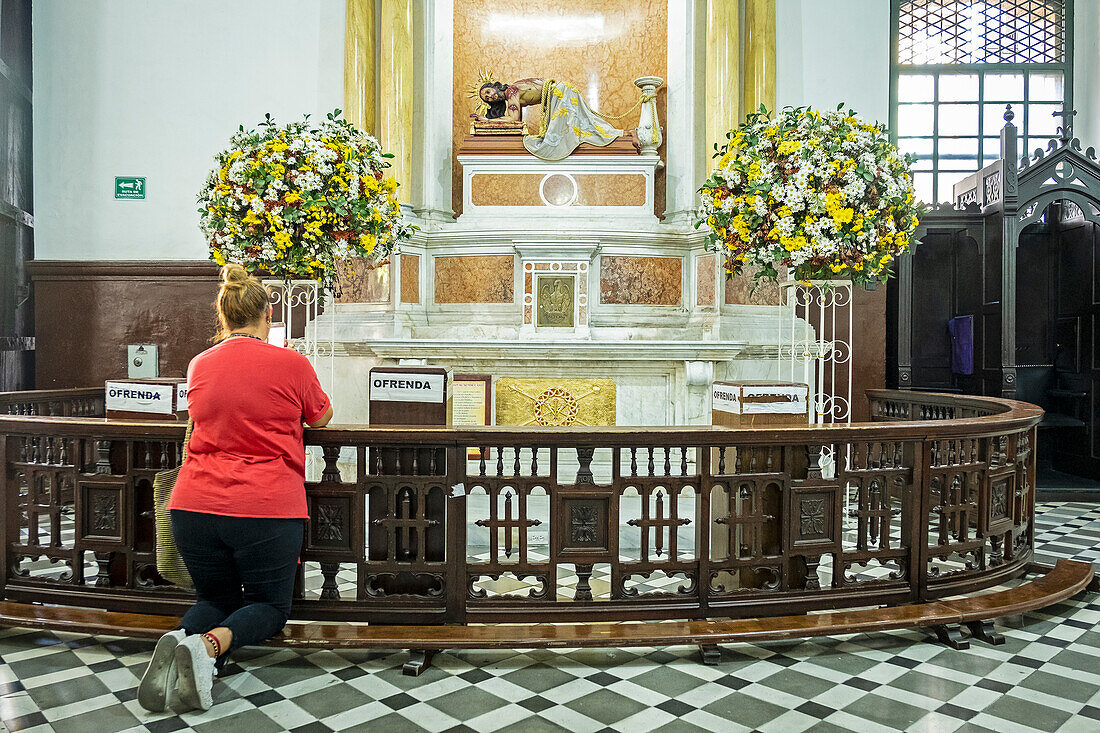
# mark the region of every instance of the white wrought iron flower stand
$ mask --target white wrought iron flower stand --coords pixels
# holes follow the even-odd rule
[[[782,283],[783,303],[789,310],[789,327],[783,327],[784,319],[780,320],[778,371],[780,380],[805,382],[809,388],[809,423],[814,424],[851,423],[853,367],[853,331],[852,282],[848,280],[811,281],[808,286],[794,279]],[[835,455],[835,445],[822,446],[819,462],[824,477],[835,477],[836,461],[842,457]],[[852,486],[845,490],[844,515],[847,522]],[[849,447],[842,458],[847,462],[851,457]]]
[[[852,282],[843,280],[833,281],[814,281],[808,286],[796,281],[782,282],[783,303],[789,310],[788,328],[780,321],[779,379],[801,381],[808,384],[810,397],[809,421],[813,424],[851,422],[852,354]]]
[[[285,324],[287,337],[290,347],[307,357],[321,378],[327,373],[328,379],[327,389],[332,389],[334,374],[335,324],[330,320],[328,339],[322,338],[315,327],[309,328],[317,319],[325,302],[334,303],[334,295],[331,290],[322,289],[316,280],[264,280],[263,284],[268,287],[276,314]],[[302,319],[302,336],[294,339],[293,335],[299,324],[298,319]]]
[[[286,335],[290,347],[307,357],[327,394],[332,395],[335,382],[335,319],[327,318],[330,326],[327,340],[320,335],[317,323],[323,306],[335,307],[335,294],[330,290],[322,288],[316,280],[287,280],[269,279],[262,282],[268,287],[276,316],[285,323]],[[316,479],[323,463],[319,448],[312,448],[307,453],[306,475]],[[303,334],[296,338],[292,335],[300,325]]]

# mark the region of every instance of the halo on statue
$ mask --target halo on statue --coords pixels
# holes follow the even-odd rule
[[[495,81],[495,76],[491,69],[484,68],[479,68],[478,78],[476,82],[467,87],[467,96],[477,102],[475,108],[476,113],[480,115],[484,115],[488,109],[488,104],[481,98],[480,93],[481,87],[486,83]]]

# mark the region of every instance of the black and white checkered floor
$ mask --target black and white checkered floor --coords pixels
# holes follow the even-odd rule
[[[1100,595],[1080,595],[1060,605],[997,623],[1008,643],[995,647],[974,643],[968,651],[954,651],[930,641],[924,632],[908,631],[727,647],[719,667],[702,666],[694,647],[599,650],[452,652],[436,655],[431,668],[418,678],[401,676],[404,653],[242,649],[236,660],[239,670],[215,684],[215,707],[207,712],[177,716],[148,714],[136,704],[136,685],[152,650],[152,642],[13,629],[0,630],[0,720],[11,731],[228,731],[232,732],[362,730],[591,731],[860,731],[1100,731]],[[1063,557],[1100,563],[1100,504],[1048,503],[1039,505],[1037,545],[1041,562]]]

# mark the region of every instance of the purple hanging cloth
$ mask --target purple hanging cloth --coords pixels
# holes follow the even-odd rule
[[[951,368],[954,374],[973,375],[973,316],[967,315],[953,318],[948,321],[948,329],[952,339]]]

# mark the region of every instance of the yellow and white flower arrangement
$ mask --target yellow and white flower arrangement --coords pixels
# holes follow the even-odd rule
[[[215,156],[216,164],[198,197],[200,225],[210,248],[210,257],[220,265],[235,261],[250,271],[264,270],[279,278],[316,280],[329,289],[336,285],[338,260],[361,256],[377,263],[392,253],[399,243],[410,236],[412,229],[403,219],[396,193],[398,182],[382,173],[390,165],[377,140],[341,118],[337,109],[318,125],[311,124],[308,118],[279,127],[268,114],[256,130],[245,130],[243,126],[232,136],[229,147]]]
[[[757,267],[756,278],[775,280],[782,264],[801,282],[846,277],[859,284],[887,280],[892,260],[914,244],[913,235],[921,209],[915,200],[910,169],[914,159],[903,155],[891,144],[885,126],[863,122],[851,109],[845,113],[841,104],[836,110],[823,113],[807,108],[784,108],[773,118],[763,106],[727,137],[727,144],[715,152],[716,166],[700,191],[702,202],[697,226],[707,225],[709,244],[725,251],[727,276],[741,273],[746,263]]]

